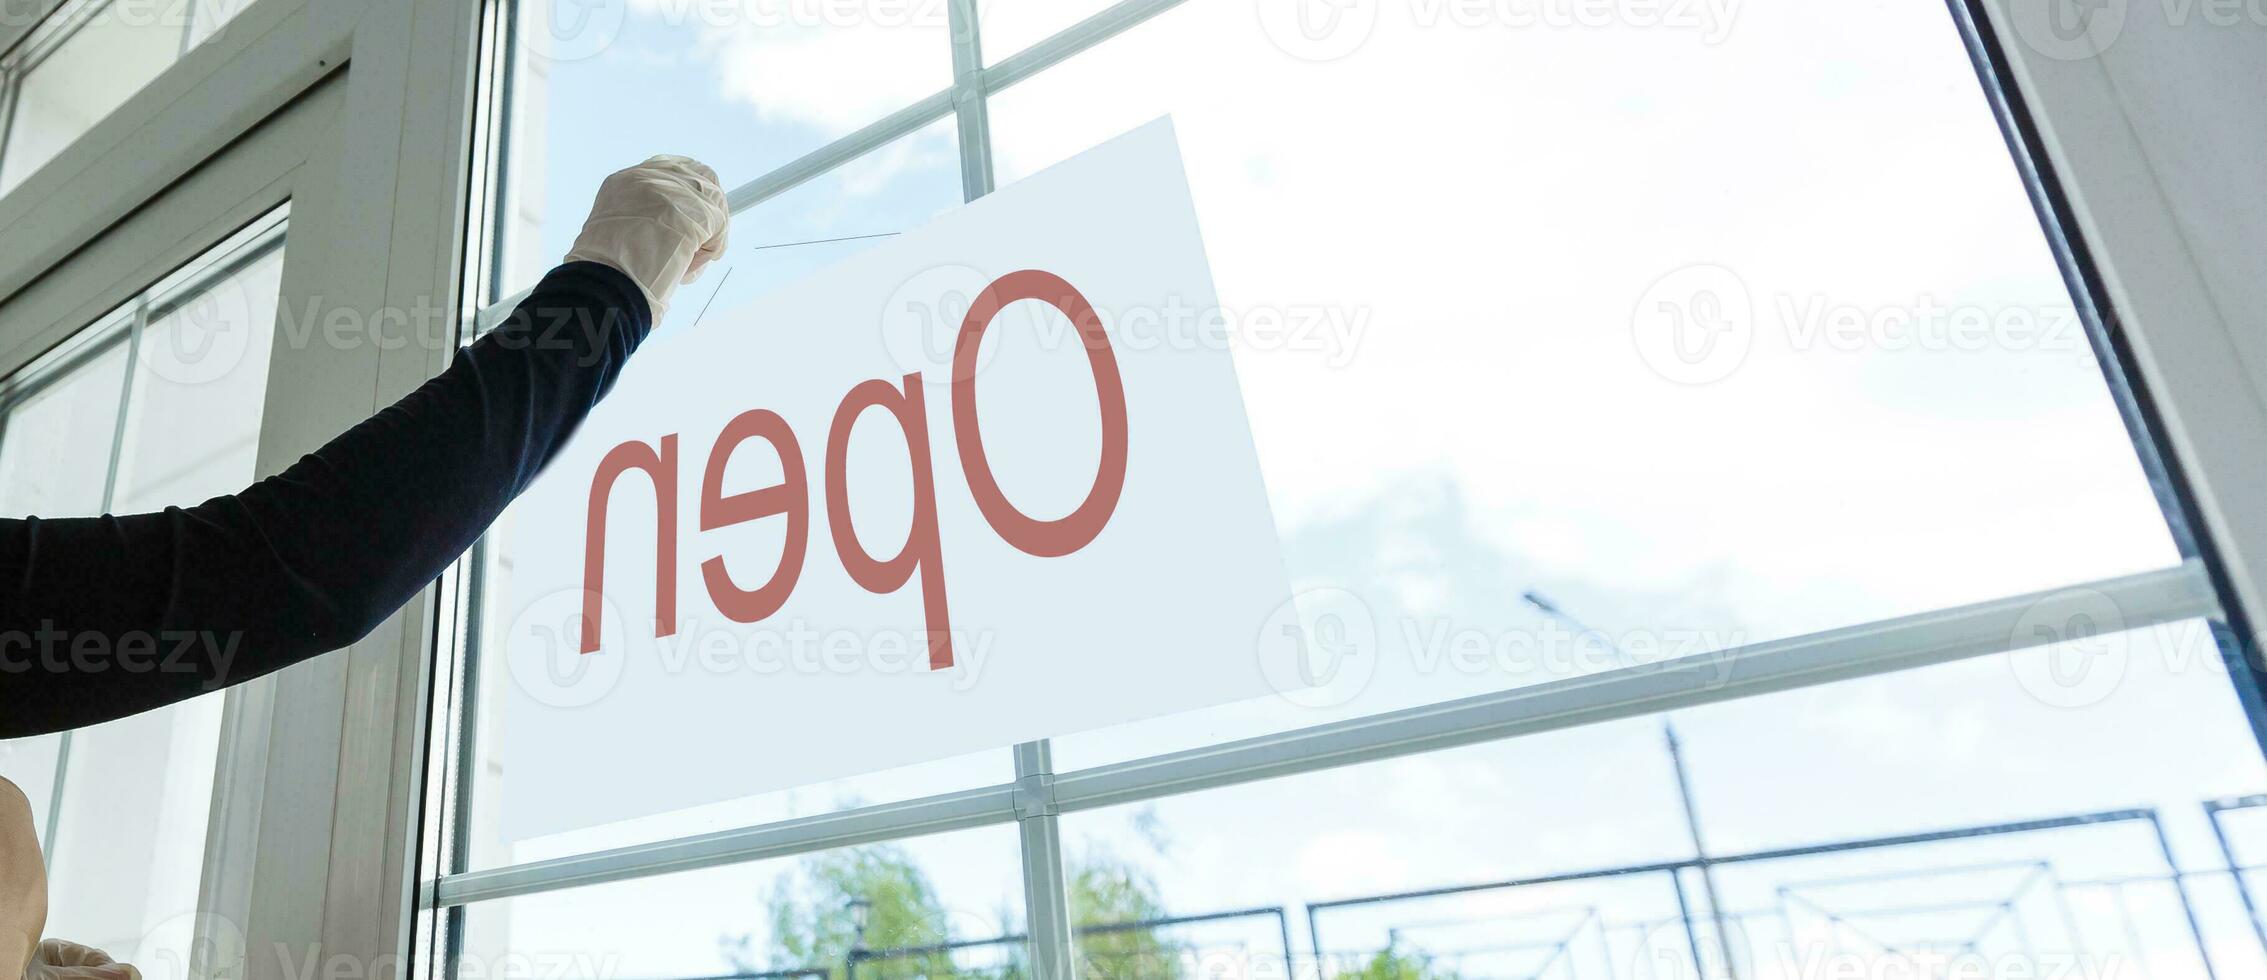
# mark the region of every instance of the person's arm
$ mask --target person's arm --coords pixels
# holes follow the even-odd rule
[[[368,633],[464,552],[557,451],[614,380],[679,281],[688,280],[723,246],[724,198],[712,172],[681,158],[660,158],[610,177],[568,263],[549,273],[502,327],[461,351],[444,373],[282,472],[239,493],[159,513],[100,518],[0,520],[0,739],[40,734],[122,717],[252,679],[351,643]]]

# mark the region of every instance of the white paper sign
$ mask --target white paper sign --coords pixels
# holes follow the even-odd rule
[[[509,686],[503,719],[505,833],[515,840],[1262,695],[1298,655],[1287,581],[1170,120],[1158,120],[741,309],[711,311],[695,329],[666,327],[652,336],[575,438],[515,507],[510,532]]]

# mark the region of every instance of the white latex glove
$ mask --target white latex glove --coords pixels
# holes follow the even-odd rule
[[[118,963],[100,949],[60,940],[48,939],[40,943],[24,973],[25,980],[140,980],[139,970],[128,964]]]
[[[591,213],[565,261],[597,261],[621,271],[639,284],[650,303],[653,323],[658,326],[677,285],[692,282],[726,247],[729,216],[724,190],[714,170],[685,156],[661,155],[606,177],[598,191]]]

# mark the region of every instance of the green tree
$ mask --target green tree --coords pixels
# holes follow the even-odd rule
[[[772,931],[761,956],[752,935],[726,940],[725,957],[740,973],[820,968],[842,978],[852,949],[891,950],[925,947],[952,941],[945,908],[923,870],[900,848],[883,845],[822,853],[806,857],[796,871],[776,883],[767,905]],[[948,954],[940,952],[867,961],[859,969],[860,980],[897,980],[901,978],[954,978],[962,975]]]
[[[725,958],[737,972],[752,973],[821,969],[840,980],[852,950],[884,951],[925,948],[953,941],[994,937],[952,935],[946,910],[925,873],[900,847],[882,845],[812,854],[774,885],[768,898],[769,938],[759,943],[752,934],[726,938],[722,944]],[[1095,980],[1179,980],[1184,974],[1180,948],[1161,937],[1155,927],[1139,925],[1168,915],[1153,878],[1134,864],[1096,848],[1066,867],[1067,884],[1086,976]],[[1017,980],[1031,976],[1025,946],[1005,943],[996,967],[963,969],[948,953],[936,952],[862,960],[859,980],[970,980],[975,977]],[[1162,854],[1165,846],[1153,825],[1142,829]]]
[[[1339,980],[1457,980],[1458,975],[1453,971],[1434,970],[1428,958],[1405,954],[1389,945],[1374,956],[1358,970],[1335,974]]]
[[[1075,926],[1081,930],[1076,943],[1084,966],[1084,976],[1098,980],[1176,980],[1183,975],[1179,946],[1166,941],[1154,927],[1136,925],[1167,916],[1153,879],[1134,865],[1099,850],[1065,869]]]

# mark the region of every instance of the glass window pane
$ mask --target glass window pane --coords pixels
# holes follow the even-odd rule
[[[73,732],[69,743],[50,867],[48,935],[101,948],[123,960],[134,956],[148,937],[195,921],[217,754],[223,695],[217,693]],[[161,958],[135,964],[149,980],[189,980],[184,964]]]
[[[681,290],[679,297],[715,295],[711,313],[720,313],[832,265],[891,236],[918,227],[932,217],[962,203],[954,122],[948,118],[803,184],[734,218],[730,247],[711,275],[731,272],[722,289],[706,279]]]
[[[56,361],[52,368],[35,367],[25,373],[37,378],[29,395],[0,414],[0,512],[12,516],[73,517],[101,513],[128,361],[125,331],[107,323]]]
[[[170,300],[174,308],[155,312],[140,341],[119,470],[115,509],[123,514],[193,503],[241,489],[255,476],[258,424],[265,393],[283,256],[279,243],[235,259],[243,264],[222,279]]]
[[[511,83],[506,180],[505,295],[528,285],[569,250],[602,177],[658,151],[690,155],[716,168],[727,187],[735,187],[951,84],[950,36],[942,3],[876,4],[759,2],[718,4],[647,2],[591,5],[552,0],[521,0],[516,6],[516,59]],[[951,153],[945,130],[900,153]]]
[[[1178,131],[1286,555],[1299,585],[1350,589],[1376,630],[1376,673],[1320,711],[1262,703],[1174,719],[1095,741],[1065,739],[1057,758],[1072,766],[1586,672],[1633,659],[1699,652],[2168,566],[2178,557],[1947,11],[1933,7],[1774,3],[1745,4],[1729,26],[1501,24],[1398,5],[1354,5],[1326,46],[1237,4],[1188,3],[995,96],[990,107],[1001,181],[1011,181],[1166,113]],[[1567,623],[1522,601],[1534,589],[1629,650],[1575,641]],[[1486,648],[1479,664],[1454,652],[1475,640]]]
[[[512,791],[498,731],[509,724],[507,696],[520,679],[510,676],[506,658],[481,653],[500,649],[521,619],[511,606],[514,518],[510,511],[488,533],[479,585],[483,634],[471,656],[495,670],[474,669],[480,683],[473,718],[468,817],[458,838],[470,868],[480,869],[739,827],[854,806],[890,802],[1013,780],[1012,761],[1006,748],[529,840],[503,837],[500,799]],[[673,329],[683,329],[702,316],[729,318],[734,308],[915,226],[961,201],[953,125],[948,119],[765,202],[735,218],[731,246],[700,281],[681,289],[671,309]],[[745,764],[745,750],[734,746],[687,746],[686,752],[712,754],[718,765]],[[716,533],[762,536],[776,529],[749,525]],[[777,541],[750,541],[749,549],[778,548]],[[669,326],[651,342],[666,342]]]
[[[79,137],[174,62],[181,52],[190,17],[188,0],[172,0],[159,4],[114,0],[85,15],[86,4],[68,7],[57,15],[58,20],[86,19],[50,50],[29,60],[16,92],[4,147],[0,147],[0,193],[5,193]],[[44,40],[36,38],[30,43],[39,47]]]
[[[552,976],[575,980],[622,978],[844,976],[849,959],[859,959],[858,976],[870,978],[1029,975],[1021,943],[1001,939],[1022,932],[1022,898],[1017,836],[1012,828],[996,827],[783,859],[715,868],[483,903],[465,908],[453,977]],[[911,950],[947,942],[970,943],[952,951]]]
[[[1063,817],[1075,918],[1086,927],[1137,925],[1089,934],[1083,947],[1096,976],[1277,976],[1283,941],[1265,915],[1144,927],[1141,921],[1278,907],[1290,914],[1293,957],[1305,967],[1319,946],[1329,975],[1375,977],[1725,977],[1710,877],[1741,977],[1882,976],[1913,968],[1902,956],[1972,957],[1978,964],[1906,975],[2035,976],[2085,957],[2068,975],[2202,976],[2197,940],[2183,909],[2193,911],[2222,976],[2255,975],[2266,967],[2199,802],[2267,787],[2267,775],[2201,621],[2112,635],[2112,648],[2052,647]],[[2041,681],[2049,660],[2115,652],[2120,682],[2075,700]],[[1679,781],[1680,756],[1712,868],[1702,875]],[[1997,827],[1995,831],[1882,844],[1869,841]],[[1153,969],[1105,969],[1129,957]]]
[[[135,301],[123,315],[147,323],[137,343],[115,343],[106,357],[115,358],[116,370],[98,377],[109,394],[102,447],[119,415],[116,388],[130,356],[133,366],[111,512],[128,513],[194,503],[243,488],[253,477],[282,257],[279,214],[243,231]],[[49,933],[130,958],[148,942],[171,941],[195,921],[225,695],[215,694],[73,732],[60,756],[61,803],[51,841]],[[11,449],[37,450],[35,436],[61,431],[51,426],[27,427],[13,411],[0,438],[0,461]],[[149,980],[188,980],[184,962],[161,956],[136,961]],[[80,451],[107,473],[111,454]],[[98,503],[82,512],[98,511],[102,480],[91,481]],[[8,513],[21,513],[11,498]]]

